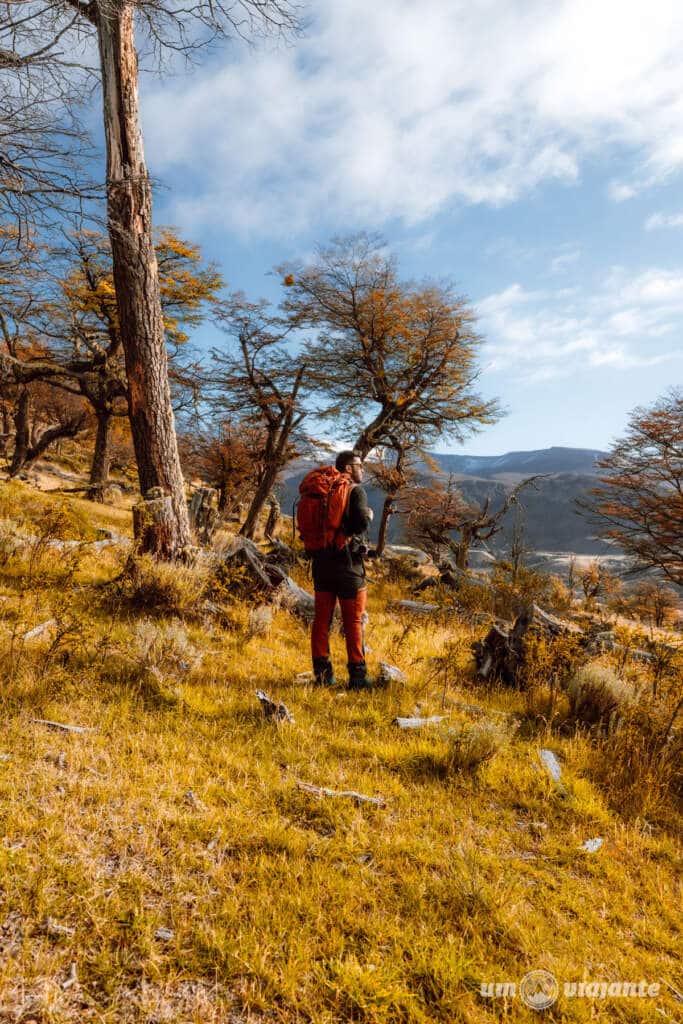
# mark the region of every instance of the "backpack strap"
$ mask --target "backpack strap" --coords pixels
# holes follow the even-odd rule
[[[352,492],[357,485],[352,481],[351,481],[348,487],[348,491],[346,497],[340,525],[335,532],[335,543],[338,534],[343,533],[347,540],[344,545],[344,550],[348,550],[348,540],[351,535],[347,535],[344,529],[344,520],[348,513],[350,502]]]

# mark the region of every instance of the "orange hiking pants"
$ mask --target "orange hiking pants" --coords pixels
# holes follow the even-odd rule
[[[365,654],[363,644],[361,618],[366,607],[367,589],[362,589],[352,598],[339,598],[349,664],[359,664],[365,662]],[[329,657],[329,632],[338,595],[333,592],[315,590],[315,615],[312,629],[311,644],[313,658]]]

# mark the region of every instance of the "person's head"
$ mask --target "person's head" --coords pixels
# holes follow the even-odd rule
[[[362,479],[363,469],[362,461],[359,455],[351,450],[346,450],[339,453],[335,461],[335,466],[338,471],[342,473],[347,473],[355,483],[359,483]]]

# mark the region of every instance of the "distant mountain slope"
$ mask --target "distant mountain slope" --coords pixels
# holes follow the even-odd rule
[[[435,453],[434,457],[445,472],[487,478],[505,474],[517,474],[528,476],[538,473],[574,473],[589,475],[598,472],[594,462],[606,453],[598,450],[556,447],[532,451],[511,452],[500,456],[471,456],[448,453]]]
[[[505,493],[519,479],[537,474],[547,475],[522,494],[521,503],[529,546],[536,550],[574,552],[578,554],[598,554],[613,550],[602,542],[593,538],[588,523],[577,513],[575,501],[587,493],[595,481],[595,460],[605,454],[599,450],[552,447],[530,452],[513,452],[500,456],[471,456],[447,453],[434,453],[433,457],[445,474],[455,473],[461,491],[468,501],[483,502],[490,495],[493,508],[502,503]],[[284,512],[289,515],[298,492],[298,484],[312,464],[298,459],[289,469],[279,488]],[[368,499],[375,512],[375,530],[384,495],[379,489],[368,486]],[[389,539],[396,542],[403,538],[402,516],[394,516],[390,524]],[[512,526],[513,514],[508,517],[507,529],[495,539],[494,547],[504,548],[507,542],[506,534]],[[425,468],[425,481],[431,473]]]

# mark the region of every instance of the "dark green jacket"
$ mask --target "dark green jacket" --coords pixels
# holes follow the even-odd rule
[[[350,494],[347,510],[342,521],[344,532],[351,539],[344,549],[315,552],[312,557],[312,571],[315,590],[335,593],[342,598],[350,598],[366,587],[365,571],[362,553],[358,549],[364,543],[366,532],[370,524],[370,518],[366,492],[361,485],[355,485]]]

